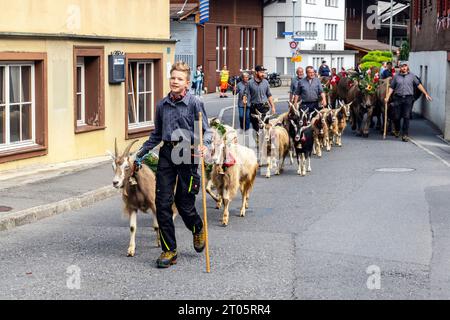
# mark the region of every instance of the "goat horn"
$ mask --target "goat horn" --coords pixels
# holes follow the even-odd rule
[[[128,156],[128,155],[133,144],[139,141],[140,140],[135,140],[133,141],[128,145],[124,151],[122,156],[124,156],[122,157]]]
[[[117,138],[115,138],[115,144],[114,142],[115,148],[115,156],[117,159],[118,155],[118,151],[117,142]]]

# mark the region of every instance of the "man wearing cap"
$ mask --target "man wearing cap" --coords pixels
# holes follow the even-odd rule
[[[292,77],[291,84],[289,94],[289,100],[292,104],[294,102],[296,87],[297,89],[298,83],[299,81],[304,78],[304,70],[302,67],[298,67],[296,71],[296,75],[293,79]]]
[[[265,73],[266,69],[261,65],[257,65],[255,68],[254,78],[249,81],[248,87],[250,106],[250,114],[257,114],[256,111],[260,112],[262,115],[262,120],[271,108],[273,115],[276,111],[275,106],[272,95],[270,89],[269,82],[265,78]],[[251,117],[251,121],[253,129],[257,132],[259,131],[259,122],[255,117]]]
[[[320,110],[319,101],[320,99],[322,105],[325,106],[327,105],[326,95],[324,93],[322,85],[320,81],[315,75],[314,69],[311,65],[306,68],[306,77],[299,81],[297,88],[295,92],[294,105],[300,100],[302,110],[309,112],[312,112],[316,109]]]
[[[428,101],[432,101],[431,97],[415,75],[409,72],[409,68],[407,63],[402,63],[400,67],[400,74],[395,75],[391,83],[389,91],[386,96],[385,100],[386,104],[393,93],[394,95],[391,105],[393,109],[394,121],[394,135],[399,138],[400,125],[401,119],[403,119],[402,134],[402,140],[405,142],[409,141],[408,133],[409,129],[409,121],[411,117],[412,109],[414,101],[414,93],[416,87],[423,93]]]

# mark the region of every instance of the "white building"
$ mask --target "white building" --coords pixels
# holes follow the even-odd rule
[[[304,67],[311,65],[317,69],[324,59],[331,68],[336,67],[339,71],[341,67],[348,68],[355,66],[355,51],[344,50],[345,26],[345,0],[297,0],[294,6],[293,0],[279,0],[267,5],[264,9],[264,64],[269,72],[277,72],[283,75],[294,75],[296,67],[300,66]],[[295,31],[317,31],[317,37],[310,37],[299,43],[300,53],[303,61],[295,63],[291,62],[292,52],[289,45],[292,36],[283,36],[283,32],[293,32],[293,19]]]

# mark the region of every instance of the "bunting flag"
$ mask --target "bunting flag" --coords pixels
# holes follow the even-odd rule
[[[445,11],[447,23],[446,22],[446,27],[447,29],[450,28],[450,0],[446,0],[445,5]]]
[[[199,23],[202,24],[203,24],[209,21],[209,0],[200,0],[199,7],[199,12],[200,16]]]
[[[421,13],[422,9],[421,2],[420,0],[413,0],[413,16],[414,26],[416,34],[420,31],[421,21]]]
[[[443,10],[443,4],[444,0],[437,0],[437,6],[436,13],[437,11],[436,29],[436,33],[440,33],[439,32],[442,26],[443,28],[443,17],[444,19]]]

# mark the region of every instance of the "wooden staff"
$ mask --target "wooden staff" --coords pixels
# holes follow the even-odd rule
[[[232,124],[233,130],[235,127],[235,122],[236,106],[236,93],[235,95],[236,91],[236,79],[234,79],[234,83],[233,96],[233,115]]]
[[[201,160],[201,185],[202,191],[203,213],[203,217],[204,221],[203,223],[203,227],[205,231],[205,246],[206,266],[206,272],[210,274],[210,262],[209,255],[208,232],[207,215],[206,198],[206,191],[205,170],[205,166],[203,154],[202,153]],[[203,113],[199,112],[199,126],[200,134],[199,132],[200,142],[200,149],[203,153],[203,137],[202,118],[202,114]]]
[[[247,102],[247,98],[245,95],[244,97],[246,101],[244,103],[244,109],[243,122],[244,138],[244,145],[247,146],[246,141],[246,110],[247,104],[248,100]]]
[[[385,101],[385,107],[384,122],[384,126],[383,139],[386,139],[387,129],[387,121],[388,105],[388,101]],[[387,97],[389,92],[389,79],[387,79],[386,84],[386,93],[385,97]]]

